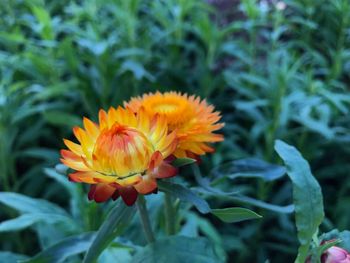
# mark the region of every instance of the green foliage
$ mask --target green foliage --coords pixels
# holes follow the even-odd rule
[[[36,255],[30,259],[22,261],[24,263],[57,263],[64,262],[68,258],[86,251],[91,244],[93,239],[96,236],[92,233],[85,233],[75,236],[71,236],[60,241],[54,245],[49,247]]]
[[[337,241],[339,241],[337,245],[338,246],[343,248],[347,250],[348,252],[350,249],[350,231],[346,230],[342,231],[335,229],[327,233],[325,233],[320,237],[321,241],[339,240]]]
[[[215,145],[217,151],[209,157],[203,157],[200,169],[195,165],[180,167],[181,178],[160,185],[161,190],[175,195],[171,201],[179,215],[175,220],[177,233],[193,238],[203,236],[210,241],[220,258],[236,262],[286,262],[295,257],[298,245],[297,235],[292,214],[294,210],[291,184],[284,175],[287,168],[278,165],[274,147],[275,139],[282,139],[295,146],[309,162],[313,172],[323,189],[326,218],[320,228],[320,232],[328,232],[335,228],[350,229],[349,192],[350,97],[348,92],[350,67],[350,4],[348,0],[307,0],[265,1],[251,0],[235,1],[226,8],[225,1],[218,1],[172,0],[41,1],[4,0],[1,4],[0,31],[0,250],[13,252],[0,252],[0,261],[11,262],[35,255],[67,240],[71,235],[78,236],[98,230],[114,203],[99,205],[87,201],[85,186],[68,182],[65,168],[61,166],[54,167],[59,161],[58,149],[63,148],[62,138],[72,138],[72,126],[81,125],[82,115],[97,121],[98,110],[120,105],[125,100],[145,92],[174,90],[197,94],[206,99],[220,110],[226,124],[223,130],[225,142]],[[139,222],[136,216],[122,236],[111,241],[99,258],[99,262],[129,262],[145,243]],[[235,224],[228,224],[217,219],[211,208],[231,209],[239,206],[258,212],[263,218]],[[166,231],[163,205],[160,194],[147,197],[152,225],[158,239],[163,237]],[[84,249],[67,247],[66,262],[82,262]],[[304,239],[308,242],[321,221],[321,213],[310,221]],[[321,252],[320,243],[313,240],[312,249]],[[345,233],[333,237],[348,240]],[[182,164],[191,164],[190,160],[177,160]],[[337,245],[350,249],[345,241]],[[319,202],[314,211],[322,208]]]
[[[222,220],[224,222],[228,223],[232,223],[253,219],[257,219],[261,218],[261,216],[254,212],[248,209],[243,208],[233,207],[234,208],[217,209],[213,209],[211,212],[216,216]]]
[[[205,240],[201,238],[191,238],[180,236],[175,236],[173,237],[169,237],[165,239],[160,240],[145,247],[137,253],[132,260],[131,263],[137,263],[144,262],[148,263],[159,262],[170,262],[168,263],[184,262],[188,261],[190,257],[192,262],[205,263],[223,262],[215,254],[213,249],[210,244]]]
[[[318,234],[318,229],[324,218],[323,199],[320,186],[312,174],[308,163],[294,147],[287,144],[282,141],[277,140],[275,144],[275,149],[286,165],[287,169],[287,173],[291,180],[293,185],[293,195],[295,210],[296,225],[298,233],[298,237],[300,244],[298,257],[295,262],[302,263],[306,260],[313,236]]]
[[[86,263],[96,262],[96,261],[99,256],[108,245],[112,241],[119,235],[123,232],[130,221],[135,212],[135,207],[128,207],[122,202],[112,210],[98,231],[93,241],[86,254],[83,262]]]

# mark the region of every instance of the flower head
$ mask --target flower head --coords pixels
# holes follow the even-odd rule
[[[219,112],[215,111],[213,105],[208,105],[206,101],[202,100],[198,97],[174,92],[169,92],[163,93],[157,92],[143,95],[142,97],[137,97],[133,98],[124,105],[137,113],[142,107],[148,115],[153,116],[158,114],[166,117],[170,131],[176,131],[179,142],[178,146],[174,153],[175,157],[194,157],[214,150],[208,143],[223,141],[223,135],[212,133],[217,130],[218,130],[224,126],[224,124],[219,122],[221,117]]]
[[[167,162],[166,158],[170,156],[176,148],[177,140],[174,132],[169,133],[165,117],[159,115],[149,116],[142,108],[136,116],[131,110],[119,107],[118,109],[110,108],[108,112],[101,110],[99,114],[99,125],[86,118],[83,119],[84,129],[76,126],[73,130],[75,136],[80,144],[67,140],[63,140],[69,150],[61,150],[62,163],[77,171],[68,175],[72,181],[91,184],[89,199],[98,202],[103,202],[110,198],[117,199],[120,195],[126,204],[131,205],[136,201],[138,193],[145,194],[151,193],[157,190],[157,184],[156,179],[170,177],[176,174],[176,169]]]
[[[350,263],[350,256],[349,252],[339,247],[335,246],[334,246],[330,248],[322,255],[322,262],[325,263]]]

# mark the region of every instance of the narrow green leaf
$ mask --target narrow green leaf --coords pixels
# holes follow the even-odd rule
[[[247,220],[256,219],[262,218],[263,217],[254,212],[248,209],[237,207],[231,207],[233,208],[216,209],[212,209],[211,213],[218,217],[218,218],[224,222],[228,223],[232,223],[239,222]]]
[[[312,174],[308,163],[295,148],[279,140],[275,141],[275,149],[284,162],[287,168],[287,173],[293,184],[293,200],[295,207],[295,211],[296,225],[298,233],[298,237],[300,244],[298,256],[295,262],[304,263],[314,234],[323,220],[324,216],[322,191],[319,184]]]
[[[50,247],[39,253],[31,259],[22,261],[20,262],[24,263],[59,263],[63,262],[68,258],[72,256],[77,255],[86,251],[91,244],[94,238],[95,233],[86,233],[78,235],[69,237],[62,240]]]
[[[179,158],[175,159],[172,163],[172,165],[175,167],[180,167],[191,164],[196,162],[196,160],[191,158]]]
[[[34,213],[32,214],[24,214],[16,218],[10,220],[4,221],[0,223],[0,232],[18,231],[24,229],[33,225],[40,222],[43,223],[54,224],[58,222],[61,222],[66,224],[67,229],[71,228],[72,231],[74,226],[74,225],[71,219],[71,218],[62,215],[46,213]]]
[[[32,198],[21,194],[9,192],[0,192],[0,202],[22,213],[45,213],[58,214],[68,216],[65,210],[54,204],[42,199]]]
[[[216,256],[213,249],[212,244],[203,238],[191,238],[183,236],[170,236],[170,237],[163,239],[157,241],[148,245],[139,251],[132,259],[131,263],[148,263],[163,262],[172,263],[185,262],[208,263],[219,263],[224,261]]]
[[[199,212],[203,213],[204,214],[209,213],[211,209],[210,208],[207,202],[203,199],[195,194],[194,192],[187,188],[179,184],[171,183],[172,182],[167,182],[163,180],[158,182],[158,186],[161,191],[168,193],[178,198],[183,201],[189,202],[195,206]]]
[[[229,177],[231,179],[235,179],[240,177],[255,178],[260,178],[266,181],[271,181],[276,180],[282,177],[286,172],[286,168],[282,166],[271,164],[259,159],[253,158],[247,158],[243,159],[237,160],[217,166],[213,171],[214,175],[222,177],[223,176]]]
[[[20,254],[18,254],[6,251],[0,251],[0,262],[8,263],[15,262],[19,262],[21,260],[27,259],[28,257],[28,256]]]
[[[119,203],[116,207],[112,209],[107,218],[101,226],[97,233],[96,237],[91,245],[88,250],[86,254],[83,263],[91,263],[96,262],[99,256],[103,251],[110,243],[112,241],[119,235],[124,231],[128,224],[131,220],[135,213],[135,206],[130,207],[125,205],[123,202],[119,202]]]

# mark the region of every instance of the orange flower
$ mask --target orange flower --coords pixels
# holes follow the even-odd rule
[[[177,140],[174,132],[169,133],[166,119],[162,116],[157,115],[150,117],[142,108],[136,116],[131,110],[119,107],[118,109],[110,108],[107,114],[103,109],[99,113],[99,125],[86,118],[83,121],[85,129],[74,127],[73,131],[80,144],[67,140],[63,141],[70,150],[61,150],[62,163],[75,170],[69,176],[72,181],[91,184],[89,199],[98,202],[103,202],[112,197],[115,201],[120,195],[127,205],[132,205],[136,201],[138,193],[143,194],[148,194],[157,190],[157,184],[156,179],[174,176],[177,170],[166,161],[176,148]]]
[[[194,158],[207,152],[212,152],[215,150],[207,144],[209,143],[223,141],[223,135],[212,133],[217,130],[218,130],[224,126],[224,124],[218,122],[221,118],[220,113],[214,110],[213,105],[208,105],[206,101],[192,95],[192,96],[175,92],[169,92],[163,93],[157,92],[146,94],[141,97],[132,98],[125,106],[131,108],[136,114],[142,107],[151,117],[159,114],[166,117],[170,131],[175,131],[179,140],[179,143],[174,155],[179,158],[188,157]]]

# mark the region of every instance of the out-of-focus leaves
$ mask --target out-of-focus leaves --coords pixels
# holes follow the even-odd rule
[[[70,219],[65,216],[55,214],[43,213],[28,213],[30,214],[25,214],[21,215],[16,218],[9,220],[4,221],[0,223],[0,232],[18,231],[26,228],[38,223],[54,224],[57,223],[67,223],[66,227],[72,229],[70,230],[75,230],[73,225],[68,224],[70,223]]]
[[[68,215],[65,210],[64,210],[57,205],[42,199],[33,198],[20,194],[8,192],[0,192],[0,203],[1,203],[14,209],[21,213],[42,213],[55,214],[63,216],[67,216]]]
[[[72,127],[76,126],[81,125],[81,118],[79,118],[76,116],[75,115],[63,112],[55,111],[46,111],[48,112],[44,112],[43,115],[47,122],[54,125],[61,126],[66,126],[71,128]]]
[[[158,186],[161,191],[168,193],[181,200],[184,201],[188,202],[192,204],[196,207],[198,211],[205,214],[210,212],[210,208],[207,202],[203,199],[196,195],[194,192],[187,188],[179,184],[172,183],[170,182],[160,181],[159,183],[158,181]]]
[[[247,177],[260,178],[266,181],[272,181],[277,179],[283,176],[286,172],[285,167],[277,165],[270,164],[262,160],[254,158],[250,158],[244,159],[237,160],[218,166],[212,171],[215,176],[226,176],[232,179],[243,177]]]
[[[28,256],[14,253],[5,251],[0,251],[0,262],[18,262],[20,261],[28,258]]]
[[[225,262],[217,257],[214,252],[213,248],[210,243],[206,240],[202,238],[192,238],[181,236],[173,236],[165,239],[159,240],[153,243],[148,245],[139,251],[132,259],[131,263],[144,263],[165,262],[172,263],[183,262],[187,262],[190,258],[192,262],[204,263],[208,263]]]
[[[324,217],[323,202],[323,198],[320,186],[312,174],[309,165],[296,148],[285,143],[283,141],[277,140],[275,143],[275,149],[286,165],[287,169],[287,173],[291,180],[293,185],[293,197],[295,208],[295,212],[296,224],[298,232],[298,237],[300,242],[299,253],[296,262],[305,262],[307,255],[313,236],[317,233],[319,225],[322,223]]]

